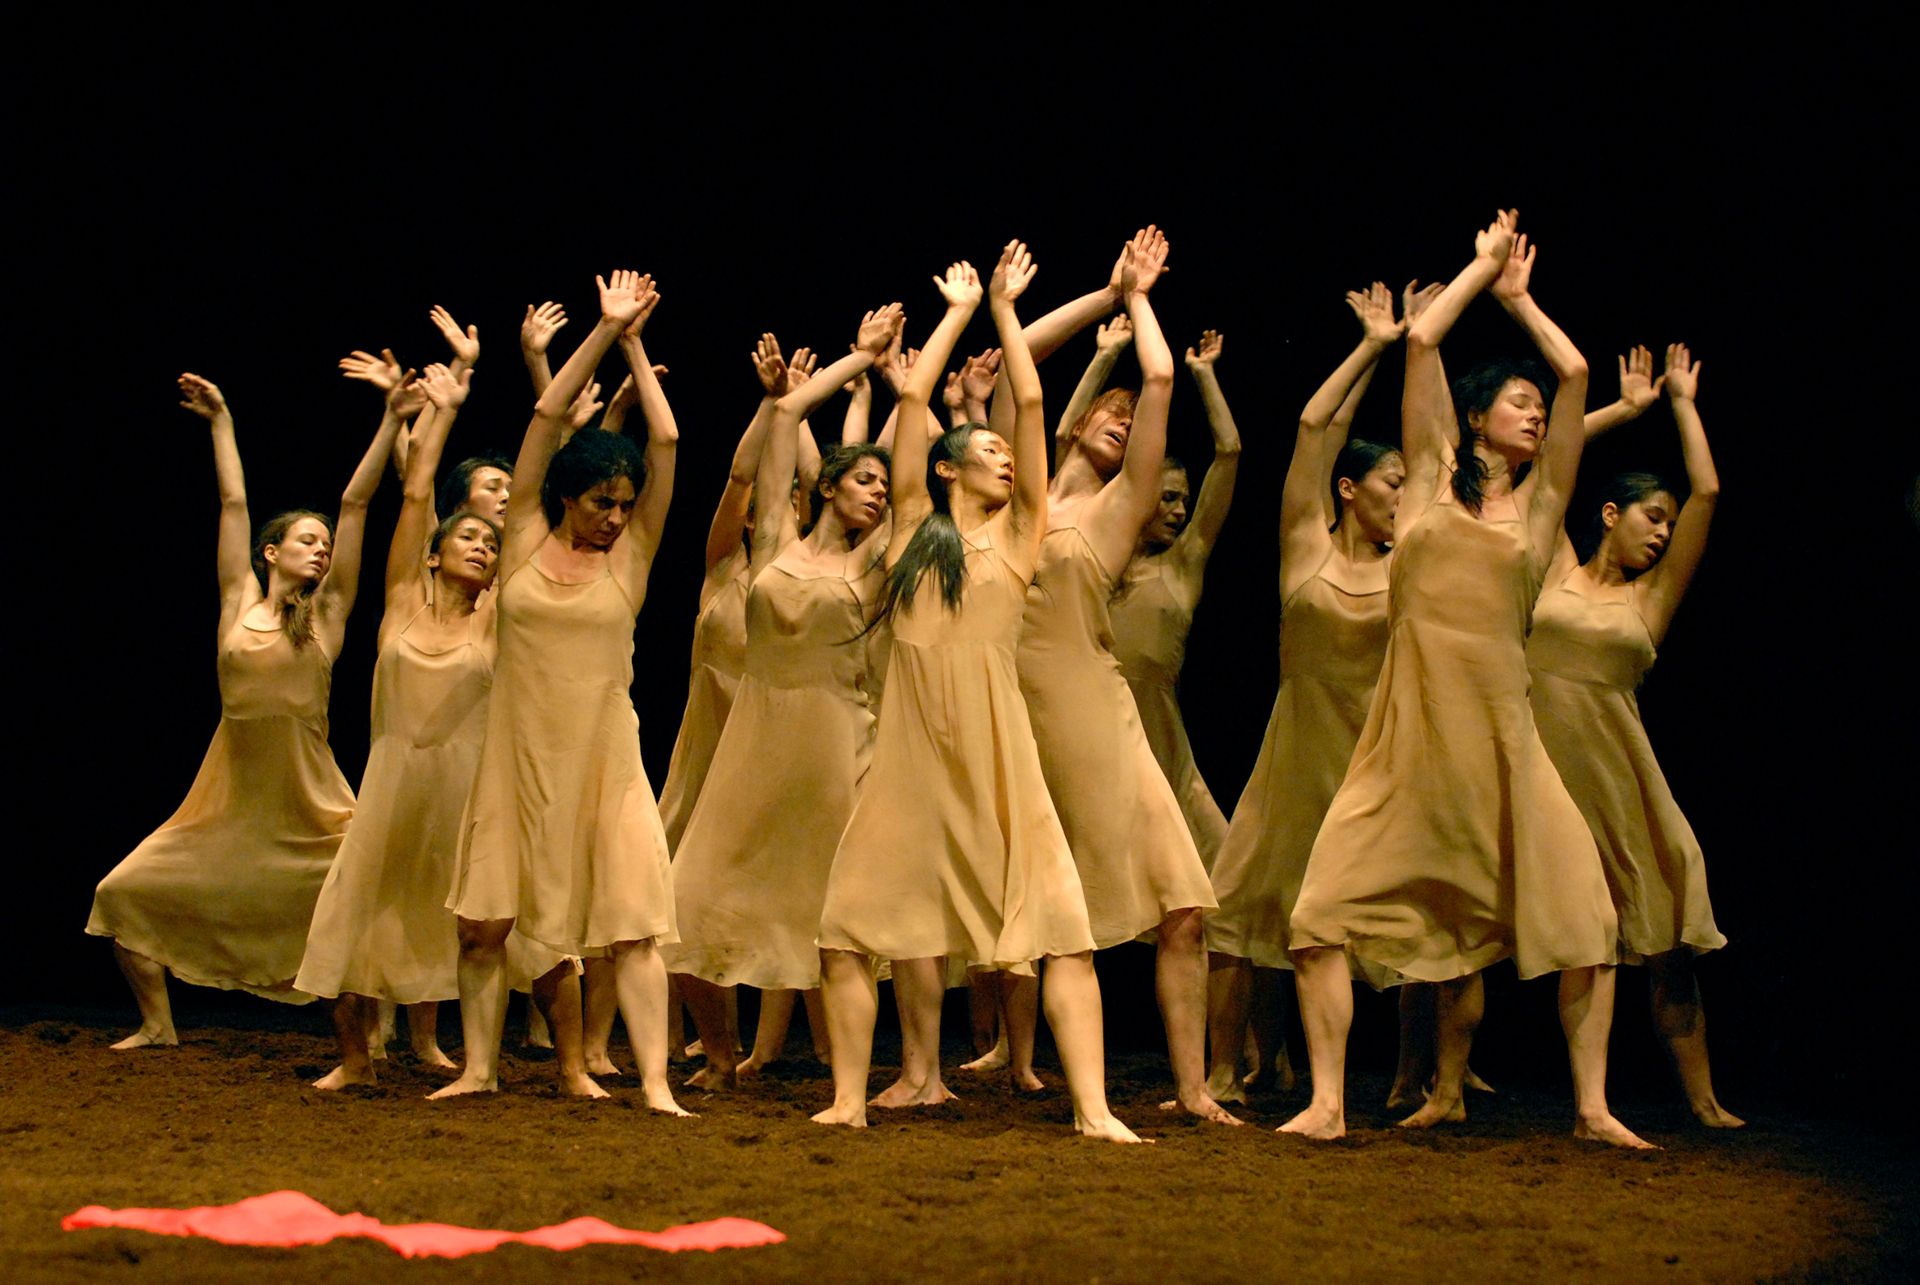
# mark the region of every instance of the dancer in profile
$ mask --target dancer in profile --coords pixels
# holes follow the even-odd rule
[[[1560,1009],[1575,1081],[1576,1135],[1630,1148],[1647,1145],[1612,1116],[1604,1098],[1607,1043],[1612,1013],[1617,923],[1594,841],[1540,743],[1527,697],[1525,638],[1531,610],[1556,545],[1583,446],[1588,364],[1528,291],[1534,254],[1514,233],[1516,214],[1507,210],[1476,238],[1475,258],[1409,327],[1403,421],[1406,481],[1395,523],[1388,651],[1360,741],[1311,853],[1288,932],[1313,1071],[1313,1102],[1282,1128],[1322,1139],[1344,1134],[1345,1046],[1352,1008],[1347,952],[1416,980],[1439,983],[1437,1078],[1425,1104],[1401,1124],[1419,1128],[1465,1117],[1463,1086],[1472,1034],[1484,1007],[1482,969],[1512,957],[1522,978],[1560,971]],[[1460,379],[1451,398],[1441,379],[1437,347],[1474,296],[1490,288],[1553,367],[1553,379],[1529,364],[1490,363]]]
[[[499,655],[485,738],[449,903],[460,919],[459,983],[467,1061],[460,1078],[434,1096],[493,1090],[505,995],[504,947],[511,930],[564,955],[612,953],[620,1008],[633,1038],[648,1106],[681,1115],[666,1079],[666,985],[656,941],[673,939],[673,910],[665,838],[640,759],[637,721],[631,700],[633,629],[671,496],[677,429],[639,335],[659,297],[650,278],[620,270],[599,283],[602,318],[539,399],[516,465],[499,577]],[[646,454],[621,433],[581,432],[556,451],[568,408],[616,339],[623,347],[649,431]],[[568,1088],[579,1095],[605,1096],[584,1072]]]
[[[250,543],[247,495],[232,415],[218,387],[195,374],[179,378],[182,406],[209,423],[221,503],[217,557],[221,602],[217,657],[223,716],[186,798],[172,817],[115,867],[97,887],[86,931],[114,939],[116,958],[140,1008],[140,1027],[114,1048],[177,1044],[166,977],[297,1004],[313,998],[293,988],[316,899],[354,811],[354,798],[326,742],[332,670],[356,596],[367,509],[402,421],[420,408],[422,393],[404,378],[389,392],[379,428],[342,496],[337,524],[310,510],[292,510],[270,519]]]
[[[1208,877],[1174,793],[1147,742],[1136,707],[1111,651],[1110,606],[1117,584],[1158,507],[1174,363],[1147,297],[1164,268],[1168,243],[1150,226],[1130,245],[1124,295],[1144,379],[1138,402],[1130,410],[1094,408],[1080,428],[1049,491],[1045,534],[1022,626],[1018,670],[1045,776],[1081,877],[1096,948],[1107,948],[1152,932],[1157,942],[1156,991],[1165,1025],[1179,1108],[1219,1123],[1238,1123],[1205,1092],[1205,1030],[1207,974],[1201,915],[1216,905]],[[1024,1037],[1008,1016],[1014,1046]]]
[[[877,446],[836,447],[820,468],[821,513],[804,539],[789,507],[775,502],[754,523],[745,674],[673,867],[680,942],[663,950],[698,1025],[707,1065],[692,1083],[708,1090],[731,1089],[739,1074],[753,1075],[781,1055],[797,994],[819,987],[820,954],[815,942],[833,856],[870,759],[886,632],[863,630],[883,582],[888,455]],[[851,353],[776,401],[753,489],[760,495],[785,496],[798,463],[801,421],[886,348],[901,319],[896,304],[866,316]],[[724,987],[743,983],[762,991],[753,1055],[738,1067],[725,1029]],[[754,363],[769,388],[782,373],[779,352],[764,335]]]
[[[1274,993],[1276,970],[1289,969],[1287,928],[1314,841],[1361,734],[1387,645],[1389,548],[1406,468],[1399,450],[1346,435],[1380,355],[1400,340],[1408,322],[1395,319],[1387,287],[1379,282],[1346,298],[1363,329],[1360,342],[1303,407],[1280,501],[1280,684],[1256,764],[1237,805],[1212,881],[1221,905],[1206,923],[1214,985],[1210,986],[1211,1093],[1218,1101],[1246,1100],[1238,1070],[1251,1002],[1258,987],[1262,1019],[1254,1024],[1257,1085],[1288,1063],[1280,1030],[1281,993]],[[1408,288],[1407,313],[1431,298]],[[1382,985],[1391,975],[1376,968],[1370,980]]]
[[[1694,958],[1726,944],[1713,919],[1701,849],[1657,762],[1639,714],[1635,691],[1651,664],[1703,555],[1720,487],[1697,406],[1699,366],[1682,343],[1667,349],[1663,387],[1679,430],[1689,489],[1683,504],[1660,478],[1646,473],[1624,473],[1606,484],[1592,518],[1591,554],[1576,567],[1570,542],[1535,610],[1527,649],[1532,705],[1543,743],[1598,844],[1618,917],[1621,960],[1648,966],[1654,1020],[1696,1118],[1711,1128],[1738,1128],[1744,1122],[1721,1106],[1714,1094]],[[1651,385],[1651,354],[1643,348],[1621,360],[1622,387]]]
[[[1139,1140],[1107,1109],[1101,1009],[1084,896],[1040,769],[1014,665],[1014,645],[1046,522],[1045,433],[1039,378],[1014,307],[1036,271],[1025,246],[1013,241],[1003,252],[991,280],[992,312],[1001,343],[1014,440],[971,423],[930,442],[928,399],[983,292],[972,266],[955,263],[937,283],[949,306],[903,386],[896,432],[887,586],[879,615],[895,631],[872,764],[834,858],[818,938],[831,1035],[835,1101],[816,1122],[864,1127],[877,998],[872,959],[891,959],[909,1023],[901,1087],[926,1104],[947,1098],[937,1067],[942,955],[985,969],[1033,971],[1035,960],[1048,958],[1043,997],[1082,1134],[1123,1142]]]
[[[1202,395],[1215,451],[1196,502],[1185,465],[1170,456],[1163,461],[1156,511],[1143,530],[1110,611],[1114,654],[1135,700],[1149,746],[1172,787],[1203,864],[1211,871],[1229,824],[1197,768],[1176,692],[1187,639],[1200,598],[1206,566],[1228,515],[1239,467],[1240,439],[1214,367],[1225,346],[1222,336],[1209,330],[1185,355],[1185,363]]]

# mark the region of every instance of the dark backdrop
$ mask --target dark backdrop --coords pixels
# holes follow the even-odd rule
[[[1892,1078],[1891,989],[1911,908],[1915,534],[1906,514],[1916,459],[1903,378],[1905,227],[1892,195],[1902,152],[1881,112],[1895,92],[1873,30],[1667,26],[1580,33],[1306,29],[1025,33],[987,17],[916,47],[808,24],[798,13],[765,30],[577,33],[394,26],[295,29],[264,18],[51,32],[29,52],[15,153],[14,441],[27,463],[8,651],[21,827],[4,983],[17,999],[127,1004],[105,943],[82,936],[91,885],[178,804],[214,726],[214,493],[204,427],[174,406],[173,377],[185,368],[217,380],[234,408],[255,520],[294,504],[331,510],[378,417],[375,394],[333,372],[347,350],[391,345],[410,365],[445,359],[424,314],[437,301],[479,327],[485,349],[451,454],[514,449],[532,400],[516,352],[521,307],[552,296],[572,311],[554,365],[592,323],[594,273],[625,265],[656,273],[666,297],[647,334],[682,430],[678,493],[638,634],[635,691],[648,770],[658,785],[678,723],[706,522],[756,391],[745,357],[758,330],[836,353],[867,306],[902,298],[918,337],[939,315],[929,274],[957,255],[985,265],[1009,234],[1029,240],[1042,267],[1028,315],[1100,284],[1123,237],[1150,219],[1169,231],[1174,271],[1154,298],[1176,351],[1209,326],[1228,336],[1220,373],[1246,443],[1241,484],[1191,640],[1184,701],[1201,768],[1229,809],[1250,770],[1276,683],[1276,503],[1297,410],[1356,337],[1341,293],[1371,280],[1446,279],[1498,204],[1516,205],[1541,250],[1535,293],[1590,356],[1596,405],[1613,396],[1613,354],[1684,338],[1705,362],[1701,405],[1725,488],[1710,555],[1642,696],[1652,740],[1708,854],[1718,919],[1733,944],[1703,970],[1727,1099],[1798,1086],[1849,1101]],[[398,498],[390,479],[374,507],[361,604],[336,671],[332,743],[349,780],[363,767],[380,569]],[[1548,985],[1502,988],[1486,1037],[1506,1068],[1562,1065]],[[1665,407],[1591,451],[1588,480],[1626,466],[1679,469]],[[1495,306],[1478,304],[1449,343],[1450,364],[1526,345]],[[1154,1039],[1150,993],[1140,973],[1108,1002],[1117,1039]],[[1360,435],[1397,436],[1398,357],[1391,358],[1359,415]],[[1172,446],[1196,464],[1208,455],[1198,400],[1181,376]],[[1623,973],[1620,1035],[1651,1060],[1638,976]],[[1042,368],[1055,412],[1092,348],[1087,335]]]

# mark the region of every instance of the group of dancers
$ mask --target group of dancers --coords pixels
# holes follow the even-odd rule
[[[453,359],[415,374],[383,349],[340,362],[384,397],[383,417],[332,518],[295,510],[251,531],[233,416],[213,382],[183,374],[182,405],[209,423],[220,490],[220,726],[183,805],[98,885],[87,931],[112,938],[142,1018],[122,1048],[175,1043],[166,976],[291,1002],[330,998],[343,1060],[319,1088],[373,1081],[378,1001],[405,1006],[416,1055],[458,1074],[434,1098],[494,1089],[509,989],[526,989],[549,1029],[562,1090],[599,1097],[615,1013],[625,1022],[648,1106],[681,1115],[669,1078],[669,1027],[691,1012],[706,1064],[692,1084],[725,1092],[781,1056],[798,996],[834,1073],[824,1124],[865,1125],[869,1109],[944,1102],[939,1033],[945,990],[970,986],[980,1062],[1035,1090],[1034,1031],[1044,1006],[1081,1134],[1137,1142],[1107,1104],[1097,949],[1151,940],[1177,1108],[1228,1125],[1249,1087],[1288,1081],[1279,969],[1294,969],[1313,1099],[1282,1131],[1340,1137],[1353,981],[1401,988],[1402,1051],[1392,1095],[1416,1128],[1462,1118],[1484,968],[1510,957],[1523,978],[1557,971],[1581,1137],[1645,1147],[1607,1108],[1605,1074],[1617,962],[1647,964],[1656,1023],[1699,1120],[1738,1126],[1714,1098],[1693,957],[1719,947],[1699,849],[1650,749],[1633,695],[1702,556],[1718,488],[1697,405],[1700,366],[1683,345],[1621,357],[1619,401],[1587,413],[1588,363],[1530,292],[1535,251],[1502,210],[1451,283],[1349,293],[1361,341],[1304,406],[1280,498],[1281,684],[1253,774],[1229,821],[1196,769],[1175,691],[1186,637],[1234,491],[1241,444],[1216,371],[1224,341],[1211,331],[1186,353],[1215,451],[1198,491],[1165,447],[1176,365],[1152,306],[1169,247],[1153,226],[1125,244],[1106,282],[1027,325],[1018,315],[1037,268],[1025,245],[1010,241],[985,280],[965,261],[934,278],[944,313],[916,351],[897,302],[864,315],[847,354],[829,363],[763,335],[751,358],[763,395],[739,443],[708,537],[688,703],[658,805],[642,764],[631,687],[635,630],[674,484],[677,423],[641,335],[661,296],[648,275],[598,278],[600,317],[557,373],[546,354],[566,315],[553,303],[527,308],[520,342],[538,399],[517,459],[468,458],[435,483],[479,353],[478,333],[433,310]],[[368,505],[391,458],[405,486],[387,565],[367,768],[356,800],[326,743],[330,674],[356,594]],[[1626,473],[1566,528],[1584,443],[1664,398],[1678,427],[1688,487]],[[1448,385],[1439,344],[1480,294],[1492,293],[1544,359],[1489,361]],[[1399,447],[1351,439],[1348,427],[1380,359],[1399,343],[1407,365]],[[1036,363],[1100,322],[1093,358],[1049,441]],[[868,1100],[878,981],[890,972],[904,1037],[899,1079]],[[984,301],[998,344],[949,373],[957,342]],[[759,1028],[743,1061],[730,997],[739,984],[761,991]],[[459,998],[464,1065],[437,1047],[434,1004]],[[810,419],[843,388],[850,394],[839,443],[821,452]],[[595,371],[617,345],[630,372],[603,408]],[[1141,369],[1138,391],[1104,387],[1128,346]],[[893,390],[894,412],[872,433],[874,382]]]

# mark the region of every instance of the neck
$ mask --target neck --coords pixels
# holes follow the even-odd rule
[[[450,580],[436,571],[433,578],[434,591],[432,596],[431,611],[436,622],[443,623],[456,621],[472,615],[475,610],[480,590],[465,583]]]
[[[1385,556],[1380,544],[1368,538],[1362,531],[1359,524],[1352,516],[1350,511],[1346,511],[1331,534],[1334,549],[1350,563],[1361,563],[1379,560]]]
[[[269,571],[269,582],[266,597],[268,604],[276,615],[284,615],[301,596],[304,588],[303,583],[282,575],[277,570]]]
[[[998,511],[999,506],[989,507],[986,501],[980,496],[956,488],[949,491],[950,512],[958,530],[962,532],[972,531],[983,524]]]
[[[1506,496],[1513,491],[1513,477],[1516,465],[1487,445],[1483,439],[1475,442],[1474,452],[1485,468],[1482,492],[1484,498],[1491,499]]]
[[[1609,541],[1603,540],[1595,554],[1581,568],[1596,584],[1604,586],[1620,586],[1628,582],[1623,565],[1618,556],[1612,549]]]
[[[1051,483],[1049,493],[1052,498],[1064,500],[1098,493],[1106,483],[1083,453],[1076,451],[1070,453]]]
[[[854,530],[848,526],[830,503],[823,507],[820,517],[806,538],[806,543],[815,552],[844,551],[857,546],[866,533],[866,529]]]

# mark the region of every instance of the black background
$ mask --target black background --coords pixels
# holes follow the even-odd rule
[[[1908,210],[1893,195],[1912,153],[1889,119],[1901,90],[1886,31],[1594,17],[1575,34],[1523,29],[1491,12],[1453,29],[1360,15],[1355,28],[1192,26],[1096,14],[1078,29],[1034,33],[1003,12],[966,12],[923,40],[876,38],[866,17],[797,11],[694,31],[539,16],[494,29],[345,13],[304,27],[256,17],[74,20],[20,44],[13,174],[14,450],[25,449],[7,641],[19,814],[4,982],[13,999],[129,1005],[104,942],[82,936],[91,885],[176,806],[214,728],[214,491],[203,424],[173,406],[180,370],[214,378],[234,407],[255,522],[295,504],[330,511],[379,416],[374,393],[334,373],[348,349],[392,346],[409,365],[446,358],[425,314],[433,302],[478,325],[485,350],[449,456],[515,448],[532,400],[516,350],[522,306],[555,297],[571,310],[554,365],[593,321],[593,275],[621,265],[656,273],[665,298],[646,335],[682,429],[678,493],[639,628],[635,690],[649,775],[661,781],[680,714],[706,521],[757,390],[745,358],[759,330],[838,353],[865,307],[903,299],[912,341],[939,316],[929,275],[954,256],[985,265],[1010,234],[1029,240],[1042,267],[1028,315],[1100,285],[1122,239],[1149,219],[1169,231],[1173,271],[1154,299],[1176,352],[1207,326],[1228,336],[1220,374],[1246,443],[1242,479],[1191,640],[1183,699],[1201,767],[1229,810],[1251,767],[1276,683],[1276,506],[1297,410],[1358,334],[1341,294],[1370,280],[1447,279],[1497,205],[1516,205],[1541,250],[1534,291],[1594,364],[1593,406],[1612,398],[1614,353],[1683,338],[1705,362],[1701,406],[1725,488],[1707,562],[1641,696],[1652,739],[1708,854],[1718,921],[1733,943],[1702,968],[1725,1100],[1811,1089],[1817,1101],[1859,1105],[1896,1072],[1896,984],[1912,931],[1915,532],[1905,512],[1914,474]],[[336,670],[332,743],[350,781],[363,767],[380,572],[399,497],[390,478],[373,508],[360,605]],[[1479,1059],[1496,1073],[1564,1075],[1549,984],[1498,985]],[[1590,452],[1589,483],[1621,467],[1679,468],[1665,406]],[[1158,1038],[1145,975],[1124,959],[1109,966],[1109,1022],[1120,1041]],[[1496,307],[1479,303],[1449,341],[1450,365],[1527,345]],[[1657,1070],[1636,972],[1621,974],[1621,1075]],[[1390,358],[1359,416],[1361,436],[1397,437],[1398,357]],[[1183,374],[1172,447],[1195,464],[1207,457],[1204,419]],[[1084,335],[1042,369],[1056,411],[1092,348]]]

